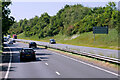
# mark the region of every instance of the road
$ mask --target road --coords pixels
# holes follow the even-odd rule
[[[119,59],[118,51],[120,51],[120,50],[104,49],[100,48],[89,47],[81,46],[70,45],[64,44],[58,44],[58,43],[55,45],[51,45],[47,42],[35,41],[37,44],[46,45],[47,45],[60,48],[64,48],[77,49],[79,51],[90,53],[94,54],[103,55],[107,57],[118,58]],[[26,40],[22,39],[18,39],[16,40],[30,42],[34,40]]]
[[[74,59],[70,57],[68,57],[62,54],[55,52],[42,48],[37,48],[35,49],[36,53],[36,61],[20,62],[20,57],[19,50],[24,47],[28,47],[28,44],[16,42],[15,44],[9,46],[11,50],[12,58],[11,67],[10,65],[10,70],[8,72],[8,78],[119,78],[116,76],[116,72],[114,75],[114,73],[104,69],[98,67],[81,61]]]

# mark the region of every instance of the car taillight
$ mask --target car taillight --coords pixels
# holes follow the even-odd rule
[[[34,52],[31,54],[36,54]]]
[[[25,54],[23,52],[20,54]]]

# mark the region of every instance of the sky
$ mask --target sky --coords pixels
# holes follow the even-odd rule
[[[70,5],[81,4],[86,7],[98,7],[102,6],[102,7],[106,5],[108,2],[112,1],[119,2],[116,0],[101,0],[103,1],[97,0],[90,0],[92,1],[84,0],[85,1],[81,0],[68,0],[70,1],[64,0],[59,0],[59,2],[55,0],[48,0],[50,1],[44,0],[44,3],[43,0],[28,0],[30,1],[26,0],[12,0],[12,5],[9,6],[9,7],[11,11],[10,17],[11,16],[13,16],[17,22],[21,19],[26,19],[24,18],[29,19],[30,19],[36,16],[39,16],[40,18],[41,14],[44,14],[42,13],[46,12],[51,16],[57,15],[56,14],[60,9],[65,8],[63,7],[67,4]]]

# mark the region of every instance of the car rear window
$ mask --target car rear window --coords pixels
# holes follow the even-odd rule
[[[33,50],[31,49],[25,49],[24,52],[27,53],[33,53]]]
[[[35,42],[31,42],[30,44],[35,44]]]
[[[56,41],[53,39],[49,40],[52,41]]]

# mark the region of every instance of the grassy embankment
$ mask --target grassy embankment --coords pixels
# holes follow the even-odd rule
[[[20,39],[23,39],[30,40],[28,39],[33,40],[40,41],[49,42],[49,39],[53,39],[52,38],[56,40],[57,43],[67,44],[81,46],[94,47],[108,49],[116,49],[114,50],[120,49],[120,47],[118,47],[118,31],[117,33],[116,29],[111,29],[110,31],[109,29],[109,34],[96,34],[95,37],[95,43],[94,41],[94,37],[93,32],[86,32],[78,35],[74,35],[70,37],[63,35],[59,35],[61,34],[52,37],[48,37],[39,39],[37,36],[25,37],[24,33],[18,35],[19,40]]]
[[[1,49],[0,52],[0,57],[3,51]]]
[[[0,53],[2,53],[2,50],[0,50]]]
[[[3,52],[1,47],[0,50],[0,57],[2,53]],[[1,45],[0,44],[0,46],[1,46]]]

